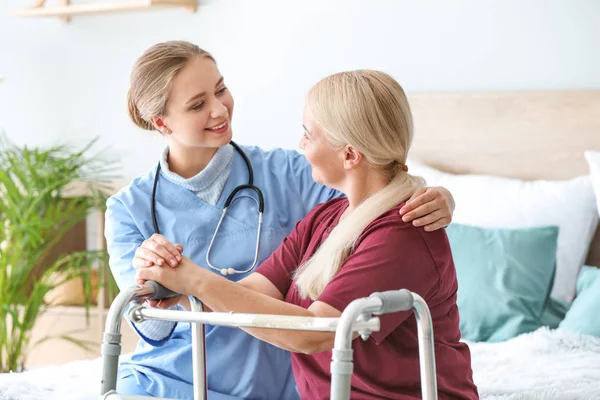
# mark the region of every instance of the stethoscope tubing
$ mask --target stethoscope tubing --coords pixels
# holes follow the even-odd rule
[[[206,262],[211,269],[218,271],[223,275],[242,274],[252,271],[258,262],[258,257],[263,219],[264,205],[264,197],[262,191],[253,184],[254,176],[253,169],[248,157],[242,149],[234,142],[230,140],[230,143],[243,159],[247,167],[249,176],[247,184],[239,185],[231,192],[226,201],[219,221],[209,244],[206,255]],[[210,261],[210,254],[216,237],[227,212],[237,193],[246,189],[254,191],[258,197],[258,205],[259,211],[257,232],[257,236],[254,259],[252,265],[248,268],[242,271],[231,268],[219,268],[213,265]],[[153,226],[155,234],[160,234],[160,232],[156,216],[156,195],[158,180],[161,168],[159,161],[154,178],[151,199],[151,213]]]

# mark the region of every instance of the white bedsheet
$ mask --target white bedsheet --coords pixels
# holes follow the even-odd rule
[[[501,343],[481,343],[469,344],[472,352],[472,362],[475,382],[479,388],[480,396],[485,399],[508,400],[534,400],[541,399],[564,400],[577,400],[600,399],[600,338],[593,337],[572,332],[541,328],[536,331]]]
[[[474,378],[483,399],[496,400],[535,400],[539,399],[572,400],[600,399],[600,339],[571,332],[541,328],[535,332],[518,337],[503,343],[469,343],[472,351]],[[0,374],[0,400],[21,400],[42,399],[54,400],[63,399],[85,400],[98,398],[101,362],[97,359],[92,361],[79,361],[55,367],[46,367],[19,374]]]

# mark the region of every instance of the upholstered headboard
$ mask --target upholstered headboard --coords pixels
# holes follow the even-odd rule
[[[487,174],[529,180],[538,179],[559,180],[589,174],[589,170],[583,155],[585,150],[600,150],[600,90],[583,91],[555,91],[472,93],[442,93],[409,95],[415,122],[415,139],[411,152],[411,157],[426,164],[447,172]],[[600,226],[593,241],[587,263],[591,265],[600,266]]]

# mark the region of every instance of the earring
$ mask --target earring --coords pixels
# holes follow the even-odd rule
[[[171,134],[172,132],[170,129],[166,128],[165,129],[165,134]]]

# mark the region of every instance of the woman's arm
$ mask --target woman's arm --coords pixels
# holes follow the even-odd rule
[[[257,314],[268,314],[313,317],[339,317],[342,312],[324,303],[315,302],[307,309],[287,303],[283,300],[283,296],[276,287],[265,277],[256,272],[238,283],[232,282],[212,272],[199,267],[185,257],[177,268],[171,268],[151,267],[138,269],[138,279],[154,280],[177,292],[191,294],[195,296],[214,311]],[[312,332],[253,328],[243,328],[250,334],[262,340],[289,351],[308,354],[324,351],[333,347],[334,333],[326,332]]]

